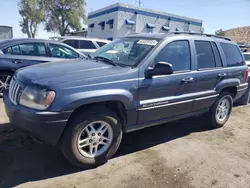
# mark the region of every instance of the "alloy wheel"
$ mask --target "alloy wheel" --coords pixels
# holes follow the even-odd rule
[[[77,147],[80,153],[84,156],[90,158],[94,158],[99,156],[103,154],[107,151],[111,144],[113,139],[113,131],[111,127],[107,122],[101,121],[96,121],[87,125],[81,132],[78,137]]]
[[[11,80],[12,76],[11,76],[7,74],[0,74],[0,96],[4,95],[3,94],[3,91],[8,88]]]
[[[221,122],[226,121],[224,120],[228,117],[230,110],[230,101],[229,103],[228,99],[222,99],[224,100],[220,101],[217,107],[216,112],[216,117],[217,121]]]

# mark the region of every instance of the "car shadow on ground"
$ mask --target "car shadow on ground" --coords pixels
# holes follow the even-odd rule
[[[0,138],[3,137],[5,138],[0,140],[0,188],[17,186],[23,183],[57,177],[86,170],[88,169],[81,169],[74,167],[66,161],[66,160],[62,155],[58,147],[47,146],[34,142],[28,134],[24,132],[18,132],[19,130],[5,128],[6,130],[0,128]],[[124,135],[120,148],[114,158],[132,153],[180,138],[195,132],[201,132],[211,130],[200,116],[162,125],[156,126],[130,133]],[[9,127],[9,124],[2,124],[0,127]],[[17,136],[10,136],[14,134]]]

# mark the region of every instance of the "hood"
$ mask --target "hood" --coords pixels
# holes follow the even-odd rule
[[[37,84],[41,85],[56,84],[70,82],[79,80],[84,79],[92,79],[96,77],[103,77],[121,73],[129,69],[117,66],[109,65],[103,62],[98,62],[91,60],[77,60],[61,61],[41,64],[24,68],[17,71],[16,76],[19,80],[27,84]]]

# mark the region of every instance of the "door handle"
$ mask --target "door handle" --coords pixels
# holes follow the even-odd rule
[[[16,64],[23,63],[23,61],[21,60],[16,59],[11,61]]]
[[[191,77],[187,78],[182,79],[182,81],[180,82],[185,83],[193,83],[194,82],[194,78]]]
[[[217,75],[219,76],[218,77],[222,78],[226,77],[227,74],[225,73],[221,73]]]

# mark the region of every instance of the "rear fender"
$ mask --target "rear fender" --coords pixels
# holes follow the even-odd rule
[[[224,89],[230,87],[238,87],[240,84],[240,80],[238,79],[225,79],[227,80],[222,80],[221,82],[216,85],[215,89],[217,93],[219,93]]]

